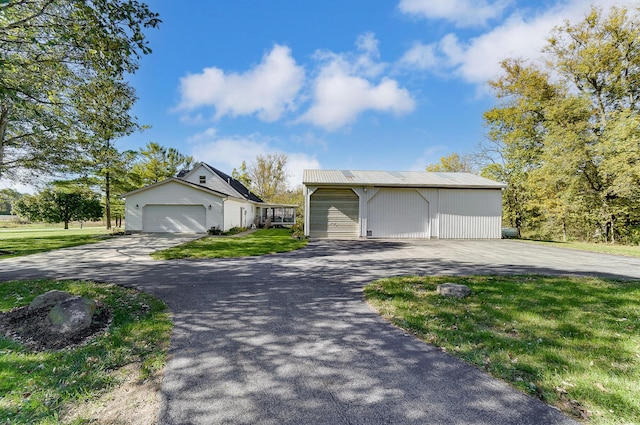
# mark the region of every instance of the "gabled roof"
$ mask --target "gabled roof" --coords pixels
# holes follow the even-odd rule
[[[434,172],[402,171],[367,171],[345,170],[303,170],[303,185],[332,186],[372,186],[395,187],[423,187],[446,188],[484,188],[499,189],[508,187],[505,183],[497,182],[483,177],[468,173]]]
[[[205,165],[213,172],[215,173],[229,184],[232,188],[246,199],[255,202],[261,203],[264,201],[253,193],[245,186],[238,180],[215,168],[203,163]]]
[[[214,194],[223,198],[229,196],[229,195],[220,192],[212,189],[208,187],[190,182],[180,178],[173,177],[135,190],[126,193],[120,196],[120,198],[125,198],[130,195],[131,195],[156,187],[172,182],[178,183],[187,186],[189,186],[202,191]]]
[[[239,181],[225,173],[203,162],[200,162],[194,166],[194,168],[188,172],[180,173],[179,178],[186,178],[189,174],[193,173],[201,166],[205,168],[220,178],[220,181],[216,181],[208,182],[207,186],[211,187],[218,191],[234,197],[247,200],[253,202],[260,203],[264,202],[259,197],[251,192]]]

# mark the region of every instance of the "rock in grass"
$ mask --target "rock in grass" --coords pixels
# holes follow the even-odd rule
[[[74,297],[73,295],[67,292],[58,290],[52,290],[37,296],[33,299],[28,308],[32,310],[48,306],[53,306],[57,304],[66,300]]]
[[[52,308],[48,316],[49,323],[53,332],[65,334],[78,332],[87,328],[91,325],[93,315],[96,309],[96,303],[92,300],[79,296],[68,299],[57,304]]]
[[[437,285],[437,292],[442,296],[447,296],[452,297],[463,298],[471,294],[471,290],[468,286],[460,284],[450,283],[445,283]]]

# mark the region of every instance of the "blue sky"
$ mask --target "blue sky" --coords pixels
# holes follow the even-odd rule
[[[141,58],[139,71],[130,79],[140,97],[133,111],[141,123],[152,126],[146,131],[117,141],[120,149],[137,149],[152,141],[180,150],[227,172],[260,154],[280,152],[288,154],[292,185],[300,184],[303,168],[386,170],[423,170],[425,166],[452,152],[467,153],[475,150],[484,137],[482,114],[496,103],[485,82],[500,75],[499,61],[507,57],[541,58],[540,50],[551,28],[565,20],[578,21],[590,10],[591,0],[389,0],[385,1],[341,0],[304,1],[284,0],[189,0],[147,0],[151,10],[160,13],[163,22],[158,30],[147,31],[153,54]],[[637,1],[598,0],[597,4],[605,9],[612,5],[637,6]]]

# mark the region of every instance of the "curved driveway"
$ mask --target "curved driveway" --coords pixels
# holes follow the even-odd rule
[[[400,242],[394,241],[313,241],[306,249],[284,254],[240,259],[154,262],[147,254],[157,248],[181,242],[187,238],[174,237],[129,236],[95,244],[0,261],[0,280],[23,278],[86,278],[123,284],[147,290],[165,300],[174,313],[175,326],[163,386],[161,424],[576,424],[562,414],[395,328],[372,311],[362,299],[362,285],[380,277],[404,274],[536,273],[596,275],[640,279],[640,260],[537,246],[514,241],[449,240]]]

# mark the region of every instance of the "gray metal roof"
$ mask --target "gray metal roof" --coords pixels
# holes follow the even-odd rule
[[[505,183],[495,181],[476,175],[468,173],[433,172],[407,171],[365,171],[343,170],[303,170],[303,184],[307,186],[375,186],[402,187],[430,187],[453,188],[487,188],[498,189],[508,187]]]

